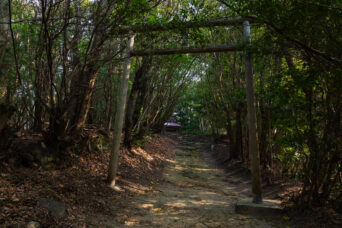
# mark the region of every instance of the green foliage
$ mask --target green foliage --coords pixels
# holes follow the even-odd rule
[[[135,141],[136,145],[142,148],[144,148],[148,142],[152,140],[152,136],[148,135],[145,136],[141,139],[139,139]]]

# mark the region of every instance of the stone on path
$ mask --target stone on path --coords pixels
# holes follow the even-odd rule
[[[235,204],[235,209],[236,213],[241,214],[247,215],[266,216],[270,216],[279,215],[283,213],[283,211],[281,207],[280,206],[280,202],[275,200],[263,200],[263,204],[256,204],[252,202],[252,199],[239,199],[236,205]]]
[[[65,204],[61,202],[45,198],[40,198],[39,200],[39,204],[43,207],[49,210],[49,211],[54,217],[59,218],[63,217],[65,214],[66,209],[65,208]]]

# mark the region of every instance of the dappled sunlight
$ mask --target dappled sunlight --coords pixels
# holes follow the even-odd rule
[[[139,224],[139,220],[136,220],[132,219],[128,221],[125,221],[125,225],[128,226],[134,226],[138,224]]]
[[[126,179],[120,179],[118,180],[119,184],[123,183],[124,185],[124,189],[129,191],[132,192],[139,194],[147,194],[145,193],[152,188],[148,187],[147,187],[143,185],[135,183],[135,182],[130,181]]]
[[[186,168],[183,166],[176,165],[176,166],[172,168],[177,171],[183,170]]]
[[[214,172],[218,170],[216,169],[202,168],[191,168],[194,170],[204,172]]]
[[[193,147],[187,146],[186,149],[181,150],[177,148],[175,160],[170,162],[163,176],[163,181],[159,184],[151,186],[152,192],[141,195],[130,203],[130,207],[134,208],[135,213],[130,215],[124,222],[125,226],[134,227],[197,227],[197,224],[207,224],[204,226],[199,225],[198,227],[241,227],[241,224],[252,224],[253,218],[242,215],[236,215],[234,212],[234,205],[239,194],[249,194],[249,188],[244,189],[244,185],[238,189],[237,184],[229,184],[223,172],[207,163],[202,155],[202,151]],[[232,216],[235,220],[229,220]],[[264,227],[271,227],[267,225]]]
[[[153,208],[154,205],[150,203],[148,203],[144,204],[138,205],[138,207],[143,208]]]
[[[146,160],[151,161],[155,159],[146,151],[140,147],[135,147],[137,148],[134,148],[130,151],[133,153],[137,155],[139,155],[146,159]]]
[[[175,201],[166,203],[165,205],[167,206],[174,207],[183,208],[189,206],[189,203],[184,200],[177,200]]]

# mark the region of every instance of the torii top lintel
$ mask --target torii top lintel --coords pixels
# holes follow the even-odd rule
[[[245,20],[254,21],[252,20],[256,18],[253,16],[249,16],[245,18],[238,16],[240,17],[230,18],[224,17],[220,18],[216,18],[203,21],[181,21],[171,22],[168,24],[160,25],[162,24],[151,24],[139,25],[135,25],[131,27],[127,27],[119,28],[118,30],[118,34],[129,34],[130,32],[137,33],[151,32],[158,31],[162,31],[182,29],[208,27],[224,26],[241,25]]]

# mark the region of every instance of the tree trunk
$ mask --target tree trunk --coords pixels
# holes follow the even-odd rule
[[[227,129],[227,134],[229,141],[229,159],[232,159],[235,152],[233,152],[234,148],[234,133],[231,122],[231,117],[230,112],[227,108],[226,110],[227,124],[226,131]]]
[[[1,98],[5,98],[5,103],[9,105],[13,103],[13,100],[15,92],[11,87],[9,82],[8,79],[8,66],[10,66],[10,57],[8,49],[10,42],[9,25],[8,27],[9,19],[9,14],[8,1],[3,0],[1,1],[0,2],[0,79],[1,77],[0,90],[6,91],[5,92],[5,94],[0,94],[0,100],[4,100]]]
[[[73,122],[72,123],[74,127],[73,132],[77,135],[85,125],[90,106],[91,100],[95,86],[96,83],[98,66],[94,64],[89,64],[84,71],[80,73],[80,78],[82,78],[80,91],[79,96],[75,96],[74,99],[78,99],[75,101],[76,105],[73,113],[72,114],[73,118]]]
[[[15,112],[15,108],[13,106],[9,106],[4,104],[0,104],[0,153],[2,152],[6,152],[10,145],[10,137],[9,122],[11,117],[14,113]]]
[[[41,53],[38,53],[36,61],[36,67],[35,72],[36,74],[34,84],[35,99],[34,106],[34,119],[33,130],[37,132],[41,132],[43,129],[43,125],[45,121],[46,107],[47,105],[48,107],[47,91],[48,91],[45,78],[42,71],[43,67],[41,66],[40,61]],[[40,50],[37,51],[40,52]]]
[[[243,160],[244,155],[243,154],[243,143],[242,124],[241,119],[242,109],[241,104],[238,104],[236,111],[236,116],[235,118],[236,122],[235,127],[235,136],[234,147],[232,155],[232,159],[239,159],[239,158]]]
[[[260,160],[263,167],[265,169],[269,167],[271,162],[271,155],[268,153],[267,148],[267,142],[269,126],[269,120],[268,118],[269,116],[267,112],[267,108],[265,107],[265,103],[263,95],[264,95],[264,89],[263,91],[264,86],[263,81],[263,75],[261,75],[260,78],[260,85],[261,97],[259,102],[259,106],[261,117],[261,122],[259,142],[260,156]]]
[[[113,74],[112,76],[113,72],[112,65],[110,65],[107,75],[106,80],[104,84],[105,102],[105,115],[104,119],[102,123],[103,124],[105,129],[109,132],[111,127],[111,121],[114,103],[113,100],[113,79],[112,81]]]
[[[6,50],[9,44],[9,25],[8,27],[9,19],[9,14],[8,1],[4,0],[3,0],[1,1],[0,2],[0,64],[2,64],[4,59],[6,55],[7,50]]]
[[[132,136],[132,130],[134,125],[133,118],[135,111],[137,96],[140,91],[144,90],[147,84],[149,77],[148,75],[151,68],[151,57],[143,57],[142,63],[141,67],[137,70],[132,87],[129,98],[127,102],[126,114],[124,132],[125,133],[124,138],[124,143],[126,147],[130,149],[131,147],[133,137]],[[141,110],[137,110],[138,112]]]

